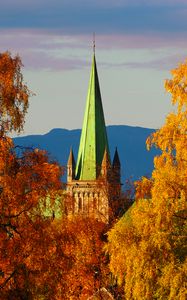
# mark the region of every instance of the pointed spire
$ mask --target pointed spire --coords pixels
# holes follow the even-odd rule
[[[70,152],[67,164],[67,182],[68,182],[72,181],[75,177],[75,161],[72,148],[71,147]]]
[[[76,169],[76,179],[85,180],[93,180],[97,179],[98,175],[98,171],[101,166],[102,161],[105,149],[106,148],[109,154],[108,142],[105,123],[103,110],[98,76],[96,63],[95,54],[93,54],[92,66],[91,71],[85,112],[82,130],[80,142],[77,162]]]
[[[70,151],[70,152],[67,164],[69,166],[75,167],[75,161],[73,151],[71,146]]]
[[[117,149],[117,146],[115,152],[115,154],[114,155],[112,167],[113,167],[113,181],[119,184],[120,184],[121,172],[121,166],[119,157]]]
[[[102,177],[105,177],[103,178],[108,179],[109,173],[110,173],[111,165],[109,155],[107,149],[105,149],[105,150],[102,162],[101,169],[101,173]]]
[[[105,149],[105,150],[102,162],[102,167],[110,167],[110,160],[109,155],[107,149]]]
[[[116,166],[120,167],[121,164],[120,161],[118,153],[117,146],[116,148],[113,160],[113,167]]]

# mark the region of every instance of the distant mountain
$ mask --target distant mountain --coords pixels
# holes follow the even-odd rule
[[[153,169],[153,159],[155,155],[158,155],[159,151],[153,148],[150,152],[146,150],[146,140],[149,135],[154,132],[154,129],[150,129],[146,128],[136,127],[121,125],[114,125],[112,126],[108,126],[107,128],[111,158],[113,159],[115,148],[117,146],[120,158],[121,163],[122,183],[127,179],[136,180],[145,175],[150,176]],[[77,129],[76,130],[58,129],[53,129],[46,134],[42,135],[31,135],[23,137],[18,137],[14,138],[15,145],[35,147],[47,150],[50,153],[51,157],[58,161],[61,165],[66,166],[69,154],[70,147],[72,147],[76,158],[78,150],[80,136],[81,130]]]

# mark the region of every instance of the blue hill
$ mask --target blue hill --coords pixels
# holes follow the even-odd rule
[[[121,162],[122,180],[123,184],[126,179],[138,180],[141,176],[150,176],[153,169],[153,160],[155,155],[158,155],[159,151],[153,148],[150,152],[146,150],[146,138],[155,130],[146,128],[136,127],[121,125],[114,125],[112,126],[108,126],[107,129],[111,158],[113,159],[115,148],[117,146]],[[72,147],[76,158],[78,150],[80,136],[81,130],[77,129],[76,130],[58,129],[53,129],[46,134],[42,135],[31,135],[23,137],[18,137],[14,138],[15,145],[31,147],[35,147],[47,150],[50,154],[52,158],[58,161],[61,165],[66,166],[69,154],[70,147]]]

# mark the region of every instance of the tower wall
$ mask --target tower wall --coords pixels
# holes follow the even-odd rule
[[[110,212],[109,211],[110,207],[109,206],[109,202],[108,187],[100,181],[77,181],[75,180],[70,183],[70,181],[67,185],[67,192],[68,196],[67,201],[69,201],[69,209],[66,203],[66,212],[69,217],[77,215],[81,215],[85,217],[92,217],[107,223],[109,220],[109,216]]]

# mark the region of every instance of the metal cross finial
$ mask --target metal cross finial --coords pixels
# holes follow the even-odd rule
[[[93,34],[93,51],[95,55],[95,31]]]

